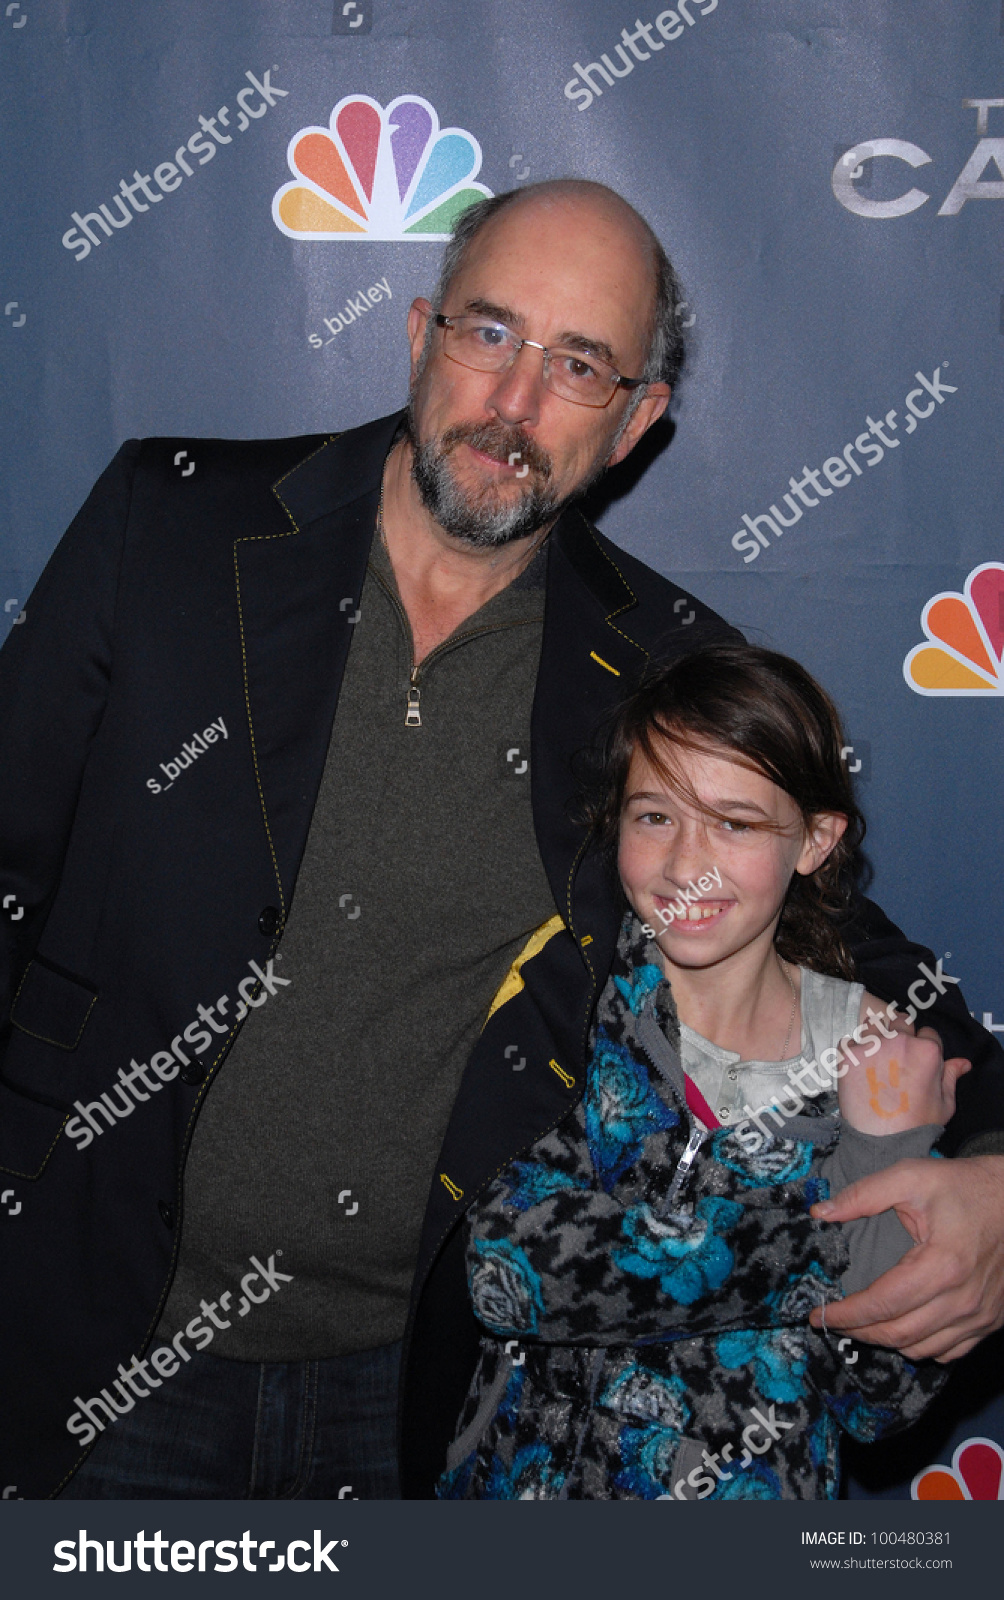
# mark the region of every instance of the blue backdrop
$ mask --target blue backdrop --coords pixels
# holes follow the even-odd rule
[[[621,190],[654,224],[683,276],[694,353],[667,430],[602,493],[602,526],[617,542],[692,589],[754,637],[799,656],[834,693],[846,715],[881,905],[913,936],[932,945],[988,1025],[1004,1029],[1004,980],[993,907],[1000,905],[1004,596],[999,372],[1004,316],[998,240],[1004,191],[1004,9],[996,0],[679,0],[673,9],[632,0],[214,0],[23,0],[0,15],[4,429],[0,547],[0,639],[30,615],[29,590],[74,510],[123,438],[149,434],[268,436],[345,427],[398,406],[406,390],[405,313],[412,296],[431,289],[449,217],[469,196],[563,173],[597,178]],[[985,1406],[995,1368],[986,1358],[947,1408],[962,1430],[929,1429],[917,1457],[888,1466],[903,1495],[914,1472],[975,1433],[1004,1440],[1004,1415]]]

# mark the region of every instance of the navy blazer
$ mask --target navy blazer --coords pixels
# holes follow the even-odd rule
[[[3,1201],[0,1480],[27,1498],[56,1494],[85,1456],[66,1419],[150,1343],[171,1282],[180,1231],[184,1162],[199,1107],[240,1026],[232,1009],[208,1049],[181,1032],[200,1006],[236,992],[254,960],[265,972],[280,943],[318,791],[373,532],[383,463],[400,418],[394,415],[342,435],[248,442],[171,439],[132,441],[121,448],[57,548],[0,656],[0,883],[8,903],[0,917],[0,1172]],[[542,653],[532,720],[532,800],[537,840],[563,924],[526,963],[481,1035],[461,1084],[429,1199],[409,1328],[402,1405],[404,1492],[429,1495],[469,1379],[477,1331],[465,1296],[460,1221],[470,1202],[504,1164],[568,1114],[582,1092],[587,1027],[616,942],[621,903],[607,871],[588,848],[573,814],[575,753],[588,744],[597,720],[635,684],[646,663],[734,633],[701,603],[613,545],[572,510],[552,532]],[[999,1051],[951,989],[928,1013],[952,1053],[971,1054],[979,1065],[962,1084],[949,1147],[1004,1123]],[[91,1104],[129,1061],[149,1062],[172,1045],[185,1063],[145,1105],[83,1149],[65,1129],[76,1102]],[[907,943],[877,909],[864,901],[852,937],[867,987],[899,1002],[929,953]],[[226,728],[166,789],[167,768],[184,746],[220,720]],[[527,1059],[525,1071],[511,1072],[511,1044]]]

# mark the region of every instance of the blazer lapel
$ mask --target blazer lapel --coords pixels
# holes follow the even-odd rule
[[[234,556],[248,719],[262,811],[284,921],[305,844],[323,770],[343,674],[358,609],[377,512],[383,464],[400,419],[398,414],[330,439],[272,487],[289,520],[284,531],[235,539]]]
[[[533,810],[538,845],[560,913],[573,934],[595,983],[604,980],[615,948],[621,910],[617,896],[611,893],[609,874],[594,848],[586,849],[576,807],[585,758],[601,722],[636,686],[649,660],[648,651],[629,634],[627,615],[637,603],[634,593],[584,517],[574,510],[561,517],[554,531],[549,559],[543,643],[533,712],[531,776]]]

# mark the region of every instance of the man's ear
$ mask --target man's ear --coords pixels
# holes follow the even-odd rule
[[[645,433],[664,414],[672,391],[667,384],[659,382],[647,385],[644,397],[639,404],[607,464],[613,467],[627,456]]]
[[[411,373],[413,381],[424,344],[429,318],[432,313],[431,301],[419,296],[413,301],[408,313],[407,324],[407,332],[411,354]]]
[[[817,870],[825,861],[847,829],[848,819],[844,814],[824,812],[813,816],[805,838],[802,852],[794,870],[801,875],[806,876]]]

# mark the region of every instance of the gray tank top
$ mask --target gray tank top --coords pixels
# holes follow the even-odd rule
[[[755,1110],[771,1103],[775,1094],[790,1080],[790,1069],[798,1068],[801,1056],[809,1061],[818,1060],[821,1051],[835,1046],[858,1025],[864,985],[821,974],[800,966],[801,988],[800,1000],[802,1023],[800,1053],[780,1062],[742,1061],[738,1053],[721,1048],[681,1022],[681,1050],[683,1067],[723,1126],[743,1120],[746,1105]]]

